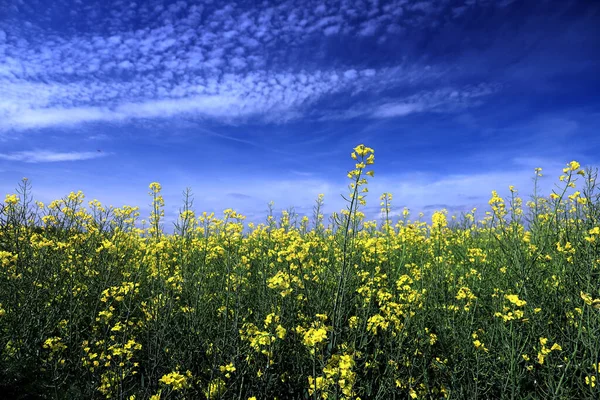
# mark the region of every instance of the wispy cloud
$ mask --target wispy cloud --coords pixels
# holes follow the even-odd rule
[[[398,102],[396,103],[387,103],[380,106],[375,109],[372,114],[373,117],[382,118],[394,117],[398,117],[403,116],[422,111],[425,108],[423,104],[417,103],[412,103]]]
[[[13,161],[31,163],[45,163],[54,162],[75,161],[88,160],[106,156],[108,154],[101,152],[56,152],[44,150],[33,150],[31,151],[25,151],[10,153],[0,153],[0,159],[9,161]]]
[[[395,88],[401,92],[414,91],[414,85],[425,81],[430,85],[440,74],[439,68],[414,63],[409,66],[368,68],[361,62],[322,66],[318,62],[327,52],[327,41],[313,50],[315,62],[299,69],[289,57],[303,57],[293,50],[318,38],[337,36],[345,38],[378,36],[379,41],[398,35],[405,29],[426,29],[427,25],[419,25],[425,19],[454,18],[453,13],[439,2],[423,2],[412,6],[400,0],[395,0],[384,5],[376,1],[352,4],[345,2],[304,4],[300,7],[289,1],[271,7],[251,8],[240,6],[197,6],[181,1],[165,6],[161,0],[137,3],[114,0],[99,4],[93,12],[78,3],[69,3],[70,17],[86,30],[58,32],[47,28],[61,11],[60,7],[47,7],[43,13],[33,13],[35,6],[17,6],[0,24],[0,130],[17,130],[76,125],[87,122],[120,122],[138,119],[187,116],[240,122],[254,117],[271,123],[293,120],[310,114],[310,107],[335,95],[366,92],[372,95]],[[391,98],[389,104],[373,111],[375,117],[397,116],[428,108],[427,104],[401,104],[402,99]],[[34,22],[25,24],[17,19],[30,16]],[[139,28],[134,30],[132,23],[134,17]],[[107,30],[98,30],[97,26],[108,26]],[[463,7],[471,7],[468,0]]]
[[[341,110],[326,110],[321,119],[326,120],[331,119],[336,120],[363,117],[379,119],[404,117],[412,114],[424,112],[458,112],[470,107],[481,104],[483,98],[497,92],[501,86],[497,84],[481,84],[455,88],[442,88],[433,90],[421,91],[417,93],[403,98],[389,99],[385,101],[372,101],[365,103],[358,103],[352,107]]]
[[[179,86],[180,93],[178,97],[167,94],[162,98],[147,100],[142,96],[135,98],[130,97],[131,84],[117,84],[106,86],[105,90],[113,93],[121,102],[102,101],[103,94],[97,97],[92,93],[79,97],[60,85],[47,85],[37,84],[35,88],[28,84],[11,83],[4,100],[0,104],[0,129],[25,129],[75,125],[87,122],[120,122],[133,119],[164,118],[183,116],[218,119],[225,122],[257,117],[274,122],[279,122],[298,118],[306,107],[326,96],[367,85],[377,77],[370,68],[366,73],[355,70],[322,72],[293,74],[289,73],[272,74],[262,73],[249,73],[245,75],[231,75],[210,82],[206,85]],[[91,102],[108,105],[76,105],[86,98]],[[41,93],[40,97],[31,99],[30,93],[32,89]],[[92,89],[81,87],[84,92]]]

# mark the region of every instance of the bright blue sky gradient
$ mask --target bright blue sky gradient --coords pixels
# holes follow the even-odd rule
[[[262,219],[271,199],[279,210],[293,205],[299,213],[309,213],[318,193],[324,193],[328,211],[341,209],[351,148],[361,142],[376,149],[375,178],[371,180],[369,206],[373,213],[379,209],[378,196],[385,191],[393,192],[398,212],[405,206],[416,212],[446,207],[453,213],[485,205],[493,188],[505,193],[510,183],[529,195],[534,167],[543,167],[548,176],[543,183],[549,192],[563,164],[575,158],[586,165],[600,165],[600,3],[593,1],[446,0],[428,1],[272,1],[226,2],[87,0],[0,0],[0,194],[9,193],[24,175],[31,179],[37,199],[47,201],[80,189],[88,196],[114,205],[131,204],[148,206],[147,184],[161,181],[170,216],[180,207],[181,190],[190,185],[196,195],[196,210],[219,211],[232,207],[254,219]]]

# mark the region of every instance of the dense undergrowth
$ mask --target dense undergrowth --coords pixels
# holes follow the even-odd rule
[[[46,205],[32,201],[27,180],[0,207],[0,397],[16,398],[215,399],[327,398],[332,399],[599,398],[600,353],[600,203],[594,170],[582,170],[577,162],[569,163],[550,197],[535,194],[523,204],[514,187],[506,200],[493,193],[488,215],[477,221],[473,212],[452,220],[444,211],[435,212],[430,223],[412,219],[407,212],[394,219],[391,194],[381,195],[382,219],[368,222],[361,211],[373,161],[373,150],[361,145],[352,154],[357,166],[351,171],[347,209],[324,220],[322,195],[317,201],[311,219],[286,212],[259,225],[245,224],[243,215],[226,209],[222,217],[194,213],[188,191],[173,235],[163,233],[164,205],[157,182],[149,185],[154,207],[148,223],[142,226],[137,207],[107,208],[94,200],[85,207],[83,194],[75,193]]]

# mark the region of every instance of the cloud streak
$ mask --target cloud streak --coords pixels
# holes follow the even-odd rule
[[[191,117],[215,119],[225,122],[238,122],[254,117],[270,122],[282,123],[306,115],[310,106],[326,97],[352,90],[375,92],[382,90],[372,86],[381,78],[389,75],[389,71],[357,70],[351,69],[343,73],[318,71],[312,75],[284,73],[276,74],[250,73],[245,76],[231,75],[203,86],[181,88],[180,96],[146,100],[142,97],[126,99],[130,85],[118,84],[106,88],[106,92],[123,94],[120,102],[113,105],[76,105],[82,101],[73,101],[74,87],[54,85],[11,84],[5,98],[0,104],[0,114],[4,117],[0,123],[0,130],[16,130],[76,125],[87,122],[119,122],[149,118]],[[324,118],[349,118],[365,114],[375,118],[401,117],[416,112],[431,110],[454,110],[475,104],[475,99],[493,93],[488,84],[476,88],[450,89],[421,92],[403,99],[393,100],[379,105],[365,104],[340,114],[334,109],[323,108],[316,111]],[[85,92],[94,90],[93,86],[80,89],[80,99],[95,99],[94,94]],[[30,99],[28,94],[32,89],[41,94],[36,98]],[[111,104],[97,99],[88,103]],[[396,78],[397,84],[402,84],[401,79]]]
[[[408,97],[380,101],[360,102],[352,107],[338,111],[330,110],[320,118],[323,120],[339,120],[363,117],[377,119],[399,118],[414,114],[425,112],[452,113],[481,104],[483,98],[500,90],[500,85],[479,84],[481,85],[467,85],[461,88],[444,88],[426,91],[422,91]]]
[[[0,153],[0,159],[10,161],[30,163],[49,163],[71,161],[78,161],[96,159],[107,155],[106,153],[96,152],[56,152],[44,150],[33,150],[29,151],[24,151],[9,153]]]

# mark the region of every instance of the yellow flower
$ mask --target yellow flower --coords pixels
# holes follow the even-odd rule
[[[371,148],[364,146],[366,145],[361,144],[354,148],[354,150],[357,155],[362,157],[366,156],[371,153],[374,153],[374,150]]]
[[[179,390],[187,388],[191,385],[188,381],[188,378],[191,378],[191,372],[187,371],[186,375],[183,375],[176,371],[170,373],[165,375],[159,379],[159,382],[172,387],[173,390]]]
[[[538,353],[537,357],[538,361],[539,364],[543,364],[545,360],[545,355],[541,353]]]
[[[325,327],[318,328],[311,328],[307,330],[304,334],[303,341],[304,344],[309,347],[313,347],[323,342],[327,339],[327,331]]]
[[[505,295],[505,298],[510,302],[515,305],[519,307],[524,306],[526,303],[526,301],[519,299],[518,295]]]
[[[123,329],[123,325],[119,322],[117,322],[114,327],[111,328],[111,331],[117,331],[117,332],[122,330]]]
[[[328,317],[327,314],[316,314],[316,317],[323,322],[327,321]]]
[[[226,378],[230,378],[232,373],[236,371],[236,369],[233,363],[229,363],[229,364],[222,366],[219,367],[220,372],[224,374]]]
[[[63,343],[62,342],[62,338],[60,337],[53,337],[46,339],[46,340],[43,345],[43,348],[50,350],[52,353],[56,353],[66,349],[68,347]]]
[[[5,203],[10,206],[13,205],[17,204],[19,201],[19,199],[17,195],[15,194],[7,194],[5,198]]]
[[[311,395],[312,396],[315,391],[318,391],[324,389],[326,382],[324,378],[322,376],[316,377],[316,379],[311,376],[308,377],[309,389],[309,395]]]
[[[378,328],[381,328],[381,330],[386,330],[389,325],[389,323],[384,317],[379,314],[374,315],[368,319],[367,324],[367,330],[375,335],[378,333]]]
[[[569,164],[569,168],[571,171],[575,171],[579,169],[581,164],[576,161],[571,161]]]
[[[442,211],[435,212],[432,216],[432,229],[438,229],[446,227],[447,225],[446,210],[442,210]]]
[[[276,334],[279,339],[284,339],[286,334],[287,330],[280,325],[278,325],[276,329]]]
[[[585,379],[586,384],[592,387],[592,388],[596,386],[596,376],[586,376]]]
[[[437,341],[437,335],[433,333],[430,333],[430,336],[429,341],[430,345],[434,345]]]
[[[149,186],[149,190],[150,189],[152,193],[156,194],[160,192],[162,188],[160,184],[161,183],[156,182],[152,182]]]

